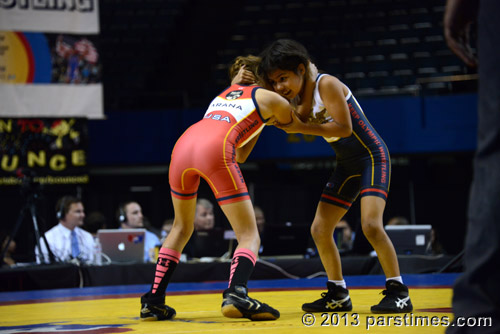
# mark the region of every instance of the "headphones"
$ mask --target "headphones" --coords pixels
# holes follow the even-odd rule
[[[58,220],[62,220],[65,216],[67,214],[67,210],[66,206],[71,203],[78,202],[77,198],[70,196],[64,196],[59,199],[59,200],[56,207],[56,217]]]
[[[58,208],[56,212],[56,216],[58,220],[60,220],[64,218],[65,214],[65,207],[66,197],[62,197],[59,202],[59,204]]]
[[[121,223],[125,223],[127,220],[126,211],[125,213],[124,206],[126,205],[122,204],[121,204],[118,209],[118,213],[117,217],[119,222]]]

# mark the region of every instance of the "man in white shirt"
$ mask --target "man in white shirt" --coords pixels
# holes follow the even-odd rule
[[[144,223],[144,217],[142,213],[142,208],[137,202],[133,201],[129,201],[120,205],[117,213],[117,217],[122,229],[130,229],[145,228]],[[145,231],[144,254],[144,262],[155,262],[155,247],[161,246],[161,242],[157,235],[147,230]]]
[[[57,217],[60,222],[45,233],[45,237],[54,256],[56,261],[61,262],[68,262],[76,259],[80,262],[90,264],[94,263],[95,259],[95,246],[94,239],[90,233],[79,227],[83,225],[85,216],[83,203],[80,199],[70,196],[64,196],[58,200],[56,207]],[[42,237],[40,241],[42,255],[35,249],[37,263],[49,263],[49,252]]]

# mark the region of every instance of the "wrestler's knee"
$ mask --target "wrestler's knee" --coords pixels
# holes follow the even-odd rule
[[[362,230],[364,234],[368,240],[373,241],[380,239],[384,237],[385,233],[382,222],[381,223],[378,219],[370,218],[366,218],[366,219],[362,221]]]
[[[331,227],[327,226],[326,222],[320,219],[315,219],[312,224],[310,229],[312,237],[316,241],[332,237],[332,233],[329,233],[332,231]]]
[[[173,225],[172,229],[170,233],[174,233],[178,235],[179,238],[184,239],[189,239],[191,236],[194,230],[194,226],[192,222],[187,222],[176,218]]]

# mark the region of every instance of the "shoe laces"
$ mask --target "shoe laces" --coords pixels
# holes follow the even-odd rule
[[[382,294],[386,297],[397,297],[399,296],[398,291],[384,289],[381,293]]]
[[[395,297],[397,296],[397,293],[393,291],[387,290],[388,289],[381,291],[381,294],[385,296],[384,299],[386,298]]]
[[[325,292],[322,292],[321,295],[322,298],[334,298],[334,291],[329,291]]]

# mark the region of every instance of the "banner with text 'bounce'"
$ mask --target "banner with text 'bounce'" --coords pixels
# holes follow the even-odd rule
[[[83,118],[0,118],[0,186],[9,185],[22,185],[27,182],[48,185],[85,184],[89,182],[87,160],[88,133],[87,126],[87,120]]]

